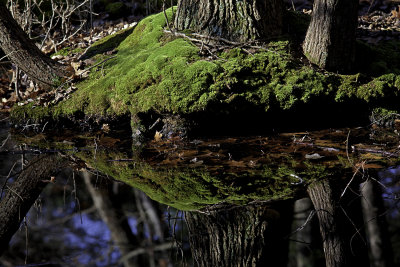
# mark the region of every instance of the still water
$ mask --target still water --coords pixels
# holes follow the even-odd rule
[[[40,154],[60,154],[67,163],[45,188],[31,209],[11,241],[8,249],[0,258],[0,266],[28,265],[36,266],[201,266],[198,256],[211,257],[208,266],[216,266],[211,259],[219,256],[212,254],[221,248],[211,236],[223,232],[216,224],[232,230],[232,236],[239,235],[244,213],[254,219],[246,227],[249,232],[264,220],[273,226],[275,221],[281,225],[267,231],[265,226],[259,236],[263,239],[270,238],[272,245],[280,248],[278,262],[270,253],[267,260],[261,256],[245,254],[257,262],[247,266],[260,266],[262,260],[278,266],[321,266],[325,264],[317,216],[307,195],[308,185],[320,179],[328,179],[338,185],[340,195],[337,199],[343,209],[352,211],[348,217],[350,225],[346,231],[352,247],[363,247],[353,252],[363,266],[368,266],[368,250],[371,234],[361,208],[365,196],[362,185],[366,181],[374,181],[384,204],[379,209],[379,220],[383,220],[386,226],[384,235],[390,238],[385,248],[396,265],[400,264],[400,249],[399,196],[398,135],[385,134],[365,128],[328,130],[278,134],[270,136],[242,137],[184,140],[177,139],[161,140],[156,139],[139,148],[131,145],[128,139],[99,133],[91,134],[66,132],[62,135],[9,131],[7,120],[0,121],[0,179],[3,196],[21,171]],[[256,214],[261,208],[269,210],[260,217]],[[225,242],[242,242],[235,237]],[[245,247],[257,250],[242,240]],[[266,247],[271,246],[267,241],[263,242]],[[209,246],[208,252],[203,251],[205,246]]]

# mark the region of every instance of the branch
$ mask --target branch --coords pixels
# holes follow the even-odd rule
[[[120,259],[119,262],[120,264],[127,260],[131,258],[136,257],[149,251],[160,251],[172,249],[176,247],[177,246],[173,243],[175,242],[168,242],[159,245],[146,247],[147,248],[139,248],[132,251],[127,254]]]

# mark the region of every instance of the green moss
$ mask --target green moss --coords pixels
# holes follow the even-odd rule
[[[230,108],[254,106],[269,112],[274,109],[293,110],[296,106],[312,103],[328,103],[357,101],[374,105],[386,99],[397,99],[400,86],[400,78],[396,68],[399,63],[387,58],[387,67],[391,61],[395,67],[390,69],[392,73],[382,74],[372,77],[366,73],[350,75],[338,75],[334,73],[318,71],[295,58],[290,52],[290,39],[271,42],[266,49],[251,54],[242,49],[235,48],[218,54],[218,58],[213,60],[206,59],[199,57],[199,48],[185,39],[165,34],[163,29],[166,25],[165,14],[161,13],[144,18],[135,28],[123,31],[103,39],[92,46],[85,57],[94,57],[99,61],[108,57],[100,54],[114,48],[117,52],[116,57],[93,69],[88,79],[78,84],[78,89],[70,98],[52,107],[54,116],[68,116],[83,112],[86,116],[117,116],[127,114],[135,115],[148,112],[189,114],[205,111],[212,107],[222,112]],[[395,60],[399,55],[394,44],[388,43],[385,48],[372,47],[365,45],[361,46],[362,51],[371,51],[386,58],[385,49],[391,49]],[[366,66],[380,64],[383,69],[385,64],[365,62]],[[171,22],[172,13],[170,8],[166,13]]]
[[[83,160],[89,165],[103,173],[128,184],[145,192],[148,196],[157,201],[176,208],[180,210],[194,210],[202,208],[206,206],[223,202],[239,204],[243,204],[255,200],[280,200],[292,198],[296,189],[292,183],[299,182],[290,175],[294,173],[294,169],[283,165],[277,168],[264,167],[260,169],[246,169],[241,171],[231,172],[222,172],[210,171],[205,167],[200,166],[174,167],[167,167],[153,166],[139,159],[133,162],[124,162],[114,161],[123,158],[128,158],[122,153],[105,153],[101,151],[96,151],[96,157],[89,151],[74,153],[74,157],[77,157]]]
[[[18,106],[18,108],[15,108],[11,110],[10,117],[15,121],[25,121],[30,120],[30,121],[35,123],[39,123],[44,119],[51,117],[52,117],[52,112],[50,108],[41,106],[34,105],[34,103],[29,103],[29,104],[22,106]]]

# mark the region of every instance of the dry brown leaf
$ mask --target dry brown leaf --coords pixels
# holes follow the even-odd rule
[[[395,9],[391,11],[392,17],[399,19],[400,19],[400,5],[397,5],[399,6]]]
[[[162,133],[161,133],[157,131],[156,132],[154,136],[154,140],[157,141],[157,142],[162,140],[162,135],[163,137]]]

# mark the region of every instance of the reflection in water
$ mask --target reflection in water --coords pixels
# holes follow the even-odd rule
[[[77,176],[72,180],[71,170],[67,170],[56,178],[57,182],[46,187],[40,198],[27,216],[27,229],[23,224],[10,243],[10,248],[0,259],[3,266],[14,266],[25,262],[26,247],[28,250],[27,263],[43,263],[64,266],[116,266],[121,264],[124,248],[129,248],[134,252],[133,259],[141,260],[141,263],[125,264],[125,266],[151,266],[150,259],[157,266],[163,266],[161,262],[168,263],[191,261],[186,258],[187,250],[184,255],[176,256],[177,250],[172,235],[172,230],[174,226],[176,242],[186,242],[185,238],[181,241],[183,232],[181,220],[175,224],[175,211],[167,211],[167,207],[163,206],[151,201],[152,205],[160,212],[160,222],[165,231],[162,235],[166,242],[161,242],[159,236],[154,236],[152,232],[153,227],[146,213],[141,216],[136,203],[132,201],[136,197],[133,189],[122,184],[108,181],[103,177],[98,178],[96,188],[106,186],[114,189],[116,193],[124,194],[124,199],[114,200],[115,206],[115,201],[124,202],[118,209],[120,215],[114,218],[118,221],[125,216],[130,221],[129,227],[136,238],[133,244],[137,247],[132,247],[131,243],[122,243],[113,236],[113,228],[100,216],[101,211],[95,206],[82,178]],[[173,219],[169,218],[163,214],[169,214]],[[28,238],[26,239],[26,228],[28,232]],[[116,211],[116,207],[110,207]]]
[[[120,265],[131,266],[166,266],[177,262],[190,263],[190,257],[187,252],[188,246],[183,244],[187,243],[184,226],[180,213],[152,201],[141,193],[121,183],[115,182],[97,173],[92,176],[94,193],[106,192],[103,197],[114,197],[110,200],[111,206],[99,207],[93,204],[93,196],[82,178],[76,170],[77,166],[72,164],[73,170],[71,167],[63,168],[56,178],[54,183],[48,183],[41,195],[34,204],[20,228],[11,241],[9,249],[0,257],[0,266],[14,266],[26,263],[32,264],[62,266],[116,266]],[[12,184],[20,171],[24,160],[24,169],[28,167],[36,156],[28,154],[5,154],[0,154],[0,182],[6,194],[10,191],[8,185]],[[118,222],[125,218],[128,223],[125,227],[129,229],[134,237],[135,248],[116,240],[109,223],[98,215],[105,211],[115,213],[114,219]],[[130,248],[131,258],[130,264],[125,264],[121,261],[124,248]],[[19,149],[10,138],[2,149],[15,150]],[[42,166],[51,170],[51,165],[47,164]],[[0,141],[5,139],[1,136]],[[154,226],[156,220],[158,225]]]
[[[265,266],[266,262],[279,266],[319,266],[325,263],[322,246],[329,252],[329,246],[339,239],[346,249],[339,253],[350,262],[357,262],[361,267],[380,258],[369,251],[374,231],[368,229],[372,216],[361,213],[362,201],[367,195],[360,183],[379,179],[385,187],[379,185],[385,198],[385,213],[390,207],[389,230],[394,251],[398,251],[398,210],[399,168],[380,169],[396,162],[396,149],[377,145],[369,141],[368,132],[355,128],[350,135],[348,130],[329,130],[311,133],[296,133],[265,137],[183,141],[175,140],[152,142],[139,150],[126,145],[116,150],[121,140],[103,136],[94,139],[88,136],[74,136],[71,141],[59,136],[47,137],[41,134],[30,138],[13,137],[6,142],[2,150],[21,150],[13,141],[31,143],[23,149],[27,152],[43,146],[44,141],[51,140],[53,144],[44,147],[59,151],[72,165],[62,170],[54,182],[47,185],[10,244],[10,248],[0,258],[0,263],[5,266],[28,263],[41,264],[88,266],[230,266],[242,260],[242,266]],[[36,155],[0,153],[0,182],[12,184],[23,163],[27,164]],[[333,238],[321,230],[325,238],[319,238],[318,218],[322,226],[332,227]],[[305,197],[312,184],[316,190],[312,198],[316,211],[312,210],[311,201]],[[182,215],[185,214],[157,202],[185,211],[188,229]],[[332,216],[322,217],[321,212],[329,208]],[[131,187],[138,188],[157,201],[152,201],[140,191]],[[0,145],[9,133],[3,130]],[[189,238],[194,260],[188,251]],[[399,263],[398,255],[394,253],[395,264]]]

